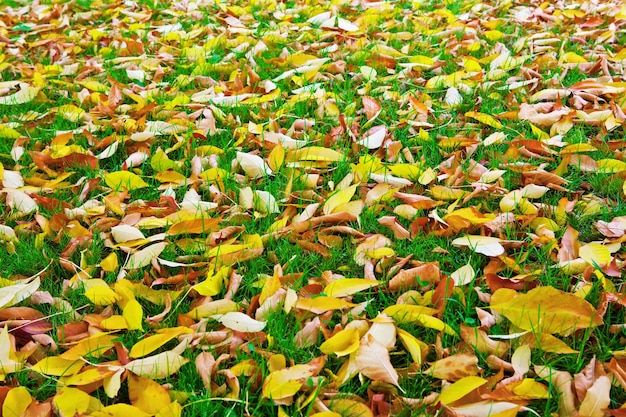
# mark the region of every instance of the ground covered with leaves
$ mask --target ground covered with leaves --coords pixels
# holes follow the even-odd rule
[[[485,416],[626,416],[626,343],[622,273],[626,256],[626,189],[625,112],[626,8],[616,1],[530,2],[504,1],[292,1],[32,1],[5,0],[0,8],[0,401],[1,416],[307,416],[328,417],[408,415]]]

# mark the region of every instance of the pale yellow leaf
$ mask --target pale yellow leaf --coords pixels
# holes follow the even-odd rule
[[[167,242],[160,242],[149,246],[139,251],[132,254],[129,258],[124,267],[124,269],[136,269],[141,268],[150,264],[154,258],[158,257],[168,244]]]
[[[189,360],[172,351],[168,351],[142,359],[138,359],[130,362],[123,367],[137,375],[153,379],[158,379],[167,377],[177,372],[181,366],[190,361]]]
[[[450,275],[454,281],[456,286],[462,286],[471,283],[475,276],[475,272],[473,268],[470,264],[466,264],[455,271]]]
[[[239,312],[230,312],[225,314],[214,316],[215,319],[231,330],[235,330],[241,332],[258,332],[263,330],[267,324],[266,322],[258,321],[243,313]]]

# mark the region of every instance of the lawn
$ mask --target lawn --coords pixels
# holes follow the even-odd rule
[[[0,7],[0,412],[3,417],[92,416],[286,416],[345,417],[368,416],[626,416],[626,296],[622,283],[626,235],[626,77],[626,7],[619,2],[415,1],[136,0],[5,0]]]

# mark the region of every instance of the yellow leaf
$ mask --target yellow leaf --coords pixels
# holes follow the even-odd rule
[[[86,113],[83,109],[71,104],[66,104],[68,105],[63,105],[58,108],[57,114],[66,120],[76,123],[82,120]]]
[[[183,175],[175,171],[171,170],[169,171],[158,172],[155,176],[155,179],[162,183],[167,183],[183,185],[186,183],[187,178]]]
[[[305,380],[312,376],[311,367],[308,365],[296,365],[291,367],[274,371],[270,373],[268,377],[264,381],[262,389],[262,396],[273,400],[278,400],[288,398],[297,393],[302,386]]]
[[[393,175],[403,178],[411,180],[417,180],[424,172],[419,166],[411,164],[396,164],[389,166],[389,169]]]
[[[106,272],[115,272],[118,268],[119,264],[118,263],[118,259],[117,255],[113,252],[106,257],[101,261],[100,265],[102,269]]]
[[[99,410],[90,413],[90,417],[130,417],[128,416],[137,417],[148,417],[151,415],[144,412],[138,408],[130,405],[122,403],[119,403],[104,407]]]
[[[446,80],[447,75],[436,75],[431,78],[426,82],[425,87],[428,90],[437,90],[441,89],[445,86]]]
[[[434,59],[426,56],[418,55],[416,56],[412,56],[408,58],[408,61],[413,64],[417,64],[418,66],[422,66],[425,68],[431,67],[434,65],[435,61]]]
[[[210,168],[198,175],[202,179],[206,181],[220,181],[225,178],[227,178],[230,174],[229,172],[223,169],[219,168]]]
[[[372,259],[381,259],[384,257],[389,256],[393,256],[395,255],[395,251],[391,248],[387,247],[381,247],[383,248],[379,248],[371,250],[367,250],[366,252],[366,256]]]
[[[626,170],[626,162],[620,160],[612,159],[604,159],[597,161],[598,167],[597,173],[610,174],[617,173]]]
[[[149,185],[145,182],[137,175],[127,171],[116,171],[116,172],[105,174],[104,177],[105,183],[111,188],[116,191],[123,190],[133,190],[146,187]]]
[[[445,405],[452,403],[462,398],[479,387],[487,383],[487,380],[476,376],[468,376],[455,382],[443,390],[439,396],[438,401]]]
[[[344,278],[332,282],[324,288],[323,293],[330,297],[343,297],[355,294],[360,291],[368,289],[379,285],[380,281],[366,279],[352,278]]]
[[[454,87],[458,85],[467,77],[467,73],[464,71],[457,71],[445,76],[444,85],[448,87]]]
[[[82,386],[92,384],[99,381],[103,380],[111,375],[115,372],[109,370],[105,368],[91,368],[70,377],[63,382],[67,386]]]
[[[21,386],[10,389],[7,394],[2,405],[2,417],[22,417],[33,400],[27,389]]]
[[[4,380],[6,374],[15,372],[23,368],[23,364],[18,358],[10,339],[7,326],[4,326],[2,331],[0,334],[0,380]]]
[[[465,112],[465,117],[469,117],[474,119],[482,123],[497,129],[501,129],[503,125],[492,116],[487,114],[473,111]]]
[[[55,396],[53,401],[54,405],[59,411],[61,416],[73,416],[77,414],[81,415],[89,409],[91,398],[87,393],[77,388],[65,387]]]
[[[469,194],[468,192],[460,189],[455,189],[450,187],[435,185],[430,188],[430,191],[433,197],[438,200],[455,200],[463,198]]]
[[[111,315],[113,316],[103,319],[100,323],[101,329],[110,330],[123,330],[128,329],[128,324],[124,317],[120,315]]]
[[[343,398],[338,398],[334,397],[327,406],[331,411],[339,414],[344,417],[375,417],[372,411],[368,405],[362,402],[353,399]]]
[[[231,300],[222,299],[203,304],[189,311],[189,316],[197,320],[201,318],[206,317],[212,316],[218,314],[224,314],[224,313],[237,311],[238,307],[237,303]]]
[[[416,338],[408,332],[402,329],[397,328],[397,334],[406,350],[408,351],[412,358],[414,363],[421,365],[423,357],[422,354],[428,352],[428,346],[423,342]]]
[[[586,59],[577,54],[573,52],[567,52],[560,57],[559,62],[562,63],[573,63],[577,64],[589,62]]]
[[[128,324],[128,330],[142,330],[143,316],[143,311],[140,303],[133,299],[129,300],[124,308],[122,313],[124,318]]]
[[[431,316],[435,314],[435,310],[431,308],[417,305],[403,304],[397,304],[386,308],[383,313],[393,318],[397,324],[409,323],[413,323],[419,320],[423,316]]]
[[[51,376],[68,376],[73,375],[80,371],[84,363],[80,360],[73,360],[65,359],[59,356],[48,356],[40,361],[31,368],[32,371]]]
[[[177,401],[173,401],[166,407],[160,410],[156,415],[156,417],[181,417],[183,408]]]
[[[170,341],[183,334],[187,334],[193,331],[185,327],[176,327],[174,328],[167,328],[161,333],[143,339],[136,343],[131,349],[129,353],[129,357],[135,358],[142,357],[153,352]]]
[[[77,84],[82,86],[92,91],[104,93],[108,94],[109,90],[109,87],[97,81],[89,80],[85,80],[87,81],[79,81]],[[93,32],[97,30],[93,30],[89,32]],[[93,39],[96,40],[97,42],[97,39]]]
[[[594,327],[602,324],[602,318],[596,315],[595,310],[590,303],[572,294],[561,291],[549,286],[535,288],[524,294],[519,294],[512,290],[504,288],[496,290],[491,299],[491,309],[507,318],[516,326],[524,330],[530,331],[536,334],[543,333],[568,335],[579,329]]]
[[[433,169],[429,167],[419,176],[418,181],[420,184],[425,185],[429,184],[437,178],[437,174],[436,173]]]
[[[4,125],[5,124],[0,124],[0,138],[7,139],[15,139],[21,136],[21,134],[17,131],[8,126]]]
[[[304,161],[318,161],[337,162],[343,160],[344,158],[343,154],[334,150],[328,148],[312,146],[314,147],[307,147],[287,152],[285,159],[287,162]]]
[[[345,329],[340,331],[320,345],[320,351],[326,354],[334,353],[338,356],[345,356],[354,352],[359,348],[361,335],[357,329],[353,328],[351,329]]]
[[[457,334],[450,326],[441,320],[433,316],[427,315],[419,315],[415,321],[417,323],[425,327],[434,329],[440,331],[444,331],[445,333],[453,336]]]
[[[164,408],[169,406],[171,402],[169,392],[156,382],[150,379],[130,374],[128,378],[128,383],[129,397],[132,405],[149,414],[154,415]]]
[[[263,286],[259,299],[259,304],[261,305],[278,290],[281,286],[281,282],[279,277],[275,272],[271,277],[267,279]]]
[[[484,32],[485,37],[490,41],[494,42],[500,40],[504,35],[501,31],[497,30],[489,30]]]
[[[342,190],[336,192],[330,197],[326,201],[323,207],[323,213],[326,215],[330,214],[336,211],[337,208],[343,204],[348,203],[354,195],[356,191],[357,183]]]
[[[80,360],[83,356],[87,355],[98,358],[114,347],[114,342],[117,338],[117,336],[102,332],[88,337],[81,340],[69,349],[60,355],[58,356],[64,360],[75,361]]]
[[[85,296],[95,305],[104,306],[112,304],[116,302],[120,298],[112,289],[107,286],[94,286],[85,292]]]
[[[161,172],[169,170],[178,170],[179,166],[176,162],[172,161],[162,149],[158,148],[156,152],[152,156],[150,162],[152,169],[156,172]]]
[[[283,166],[285,159],[285,151],[283,147],[279,142],[274,148],[271,152],[268,157],[268,164],[272,171],[277,171]]]
[[[357,305],[337,298],[324,296],[320,296],[315,298],[299,298],[296,304],[296,308],[298,309],[310,311],[316,314],[321,314],[327,311],[335,310],[339,310],[356,306]]]
[[[467,72],[481,72],[482,68],[477,60],[469,57],[465,57],[464,60],[463,64],[464,68]]]
[[[277,88],[276,89],[267,94],[260,97],[251,97],[246,99],[241,102],[241,104],[250,105],[257,105],[269,102],[274,101],[281,96],[281,90]]]
[[[587,143],[577,143],[579,144],[575,144],[569,145],[561,149],[560,153],[561,155],[579,153],[588,152],[592,152],[597,151],[597,148]]]
[[[603,267],[607,265],[611,260],[611,254],[608,248],[600,244],[595,243],[591,243],[580,247],[579,252],[579,256],[591,265],[595,265],[599,267]]]
[[[201,295],[206,296],[213,296],[219,294],[223,286],[225,280],[231,268],[227,266],[222,268],[215,274],[212,269],[209,269],[207,273],[206,279],[200,283],[193,286],[192,288]]]
[[[542,384],[534,380],[535,379],[526,378],[521,381],[508,385],[507,384],[507,389],[511,390],[513,393],[522,399],[527,399],[531,400],[536,399],[545,399],[549,398],[549,392],[547,388]]]

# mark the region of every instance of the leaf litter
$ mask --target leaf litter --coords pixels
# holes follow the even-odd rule
[[[11,0],[0,7],[0,115],[0,180],[2,184],[0,307],[0,404],[4,416],[51,416],[196,415],[221,402],[239,415],[401,415],[404,411],[455,416],[516,415],[521,412],[586,416],[623,415],[626,359],[622,281],[626,158],[623,142],[626,101],[624,27],[626,8],[619,2],[526,3],[516,2],[298,2],[218,2],[195,0],[168,3],[91,1],[26,2]]]

